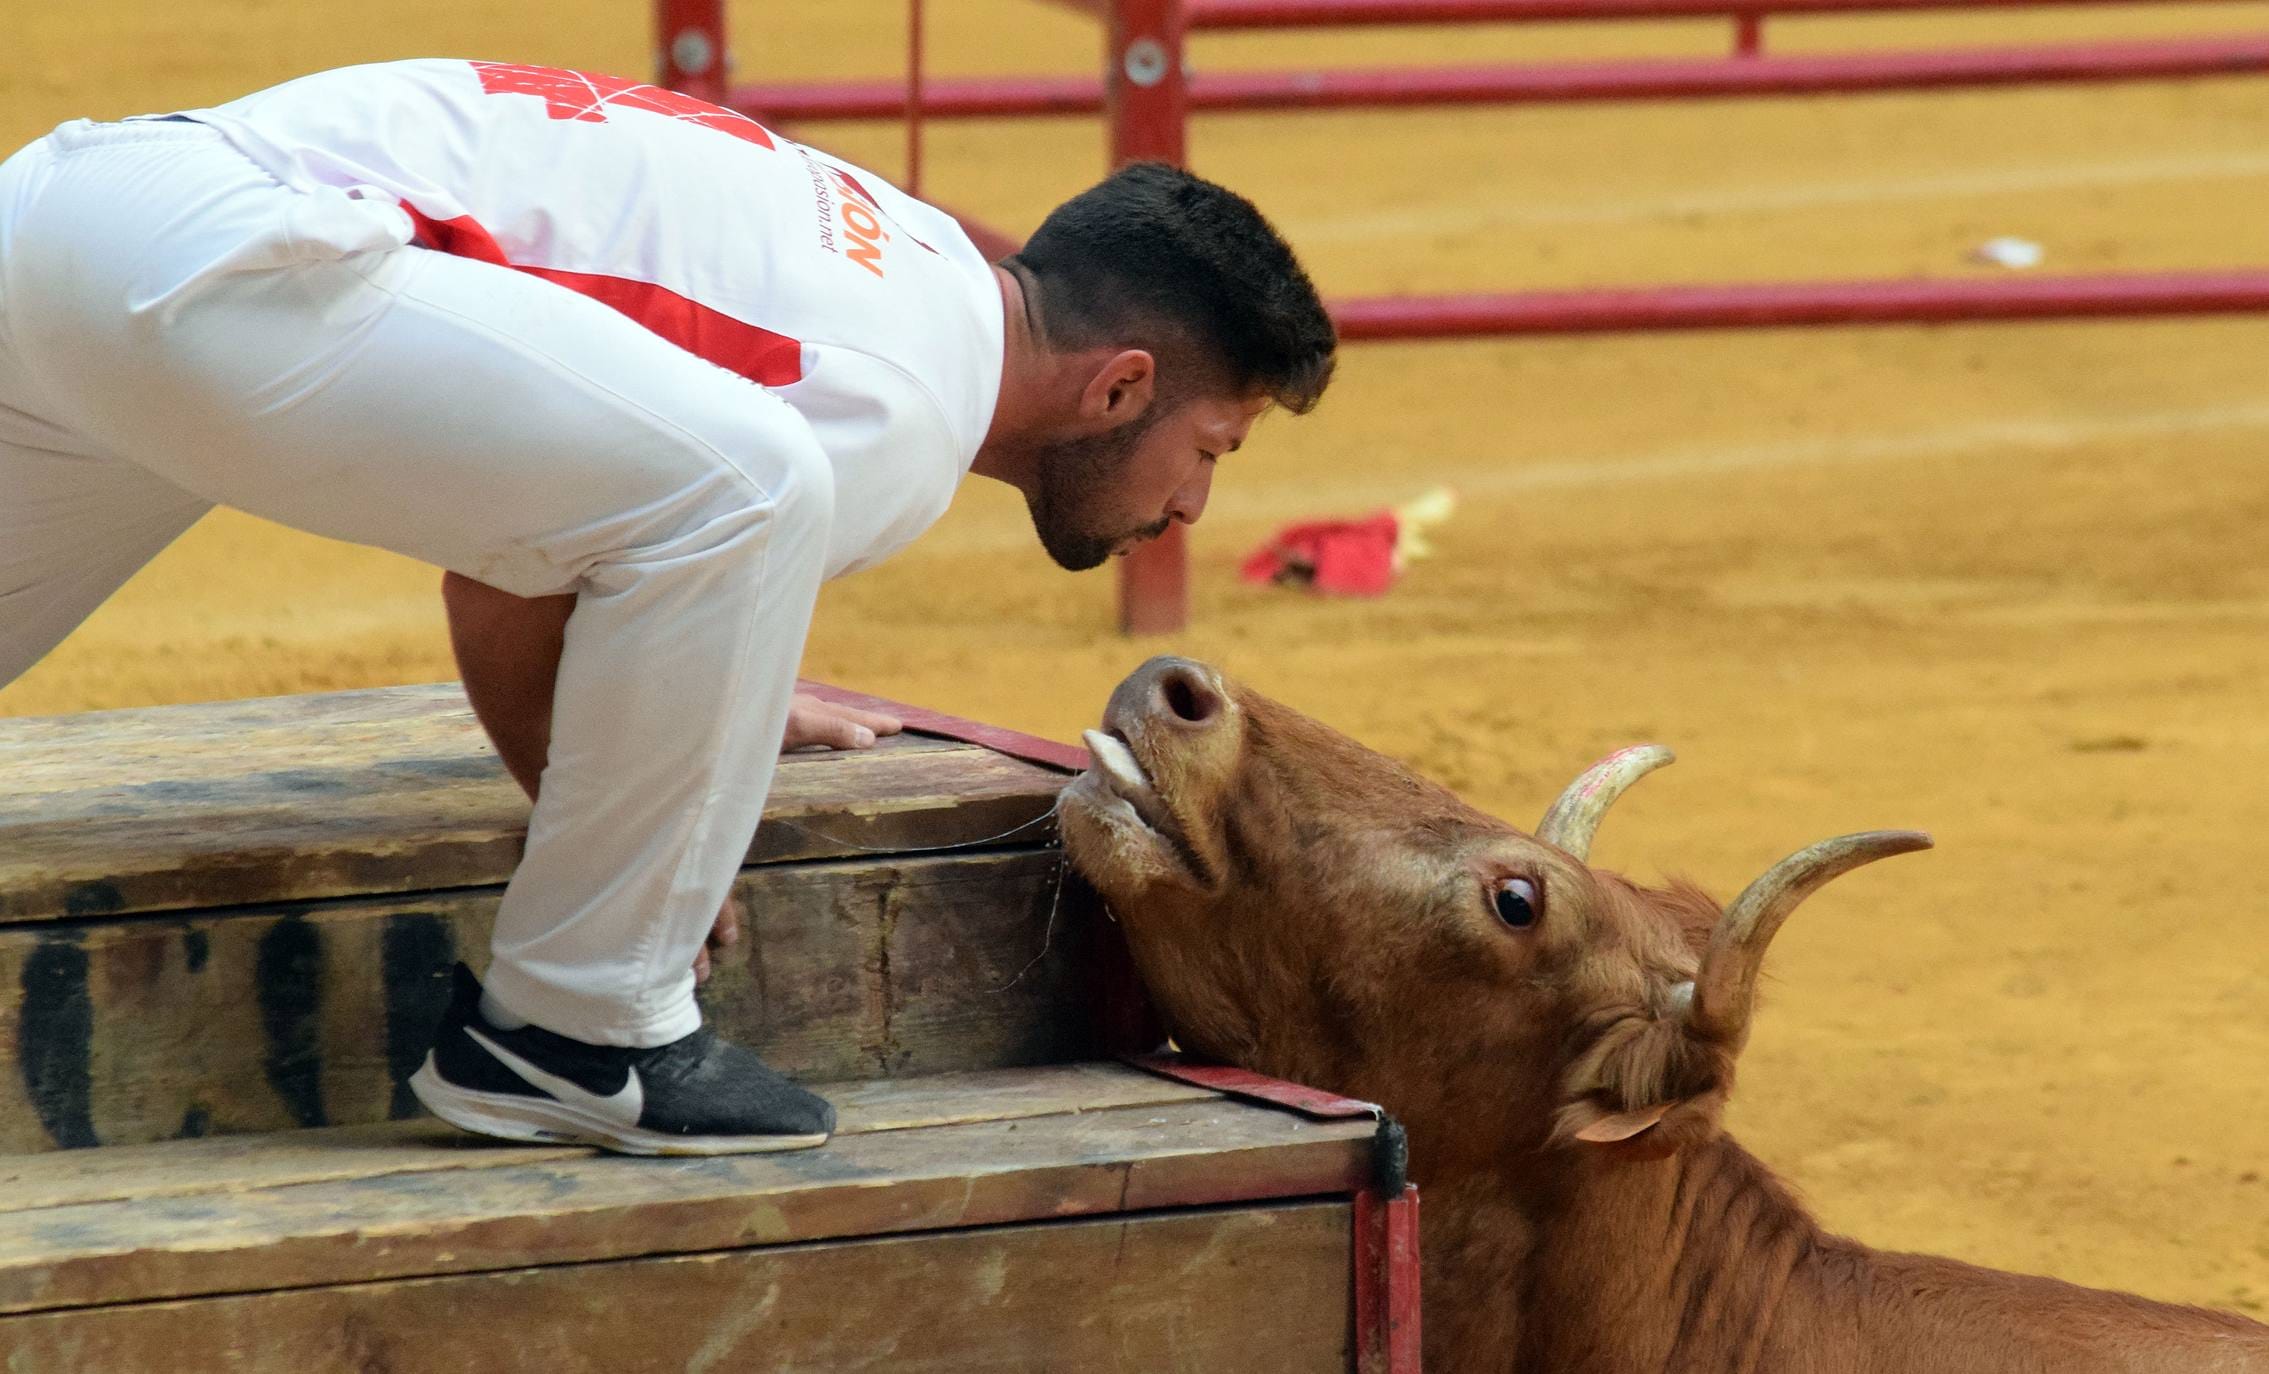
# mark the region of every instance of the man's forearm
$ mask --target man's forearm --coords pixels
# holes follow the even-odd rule
[[[566,622],[576,603],[573,594],[536,598],[519,598],[450,572],[442,584],[453,649],[468,699],[507,769],[533,800],[537,794],[549,747],[553,697]]]

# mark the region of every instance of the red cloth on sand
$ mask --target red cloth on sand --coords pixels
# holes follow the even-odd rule
[[[1382,510],[1362,519],[1301,522],[1281,528],[1241,563],[1240,576],[1249,583],[1279,582],[1333,595],[1375,597],[1386,592],[1396,577],[1395,552],[1402,525],[1394,511]]]

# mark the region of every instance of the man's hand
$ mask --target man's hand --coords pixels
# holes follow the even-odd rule
[[[712,973],[712,951],[720,959],[725,950],[739,940],[742,910],[737,899],[729,895],[721,909],[703,948],[698,952],[693,967],[697,986],[706,982]]]
[[[783,753],[813,747],[853,749],[871,747],[877,736],[898,734],[904,726],[896,717],[834,704],[815,697],[799,694],[794,696],[782,747]]]

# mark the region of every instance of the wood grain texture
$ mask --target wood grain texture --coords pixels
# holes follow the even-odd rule
[[[404,1121],[110,1147],[99,1150],[0,1156],[0,1214],[90,1203],[237,1193],[304,1183],[366,1179],[384,1174],[494,1168],[592,1157],[592,1148],[560,1145],[513,1146],[468,1135],[429,1117]],[[892,1131],[1211,1100],[1220,1094],[1108,1061],[940,1074],[908,1078],[813,1084],[839,1111],[837,1138]]]
[[[230,913],[0,928],[0,1152],[132,1143],[186,1136],[375,1122],[417,1114],[405,1081],[424,1059],[455,959],[483,964],[499,891],[481,888],[426,897],[368,899]],[[706,1017],[722,1031],[798,1077],[843,1080],[1072,1061],[1102,1054],[1079,977],[1098,919],[1076,896],[1059,900],[1059,855],[1048,849],[765,865],[745,870],[738,889],[752,918],[702,994]]]
[[[518,860],[529,806],[490,750],[456,683],[57,717],[0,720],[0,924],[501,884]],[[762,863],[965,844],[1012,832],[1008,842],[1039,843],[1063,774],[974,747],[909,735],[886,738],[870,751],[795,753],[782,761],[749,861]]]
[[[667,1161],[593,1156],[468,1169],[372,1170],[359,1177],[181,1196],[91,1202],[0,1213],[0,1312],[12,1313],[720,1250],[1235,1202],[1346,1194],[1368,1178],[1371,1123],[1321,1123],[1224,1099],[1141,1105],[1074,1114],[876,1132],[843,1138],[820,1150],[784,1154]]]
[[[657,1374],[730,1369],[738,1374],[853,1374],[857,1371],[1209,1371],[1294,1374],[1350,1368],[1348,1205],[1317,1202],[1145,1217],[506,1272],[0,1318],[0,1364],[17,1374],[143,1369],[224,1369],[245,1374],[305,1374],[309,1369],[383,1371],[387,1374]]]

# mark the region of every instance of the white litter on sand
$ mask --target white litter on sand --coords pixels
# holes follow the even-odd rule
[[[2039,243],[2016,236],[1998,236],[1987,240],[1970,251],[1971,261],[2018,270],[2029,269],[2040,265],[2046,252]]]

